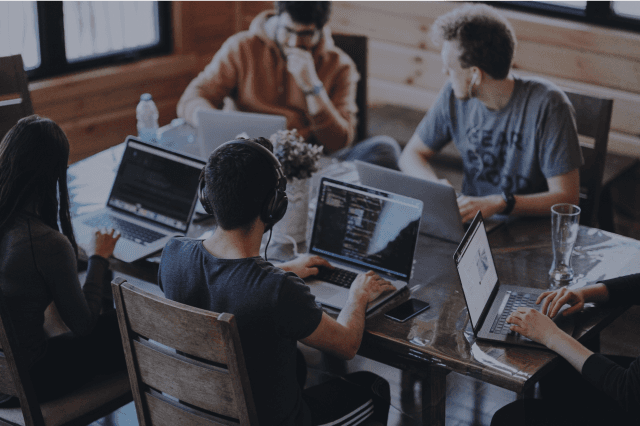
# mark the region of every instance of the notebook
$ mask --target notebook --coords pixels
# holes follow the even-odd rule
[[[263,137],[268,138],[279,130],[286,130],[286,117],[278,115],[263,114],[231,111],[212,110],[199,110],[197,113],[198,123],[197,132],[197,144],[200,149],[200,158],[207,160],[212,151],[224,143],[236,139],[241,133],[250,138]]]
[[[397,290],[382,295],[367,306],[367,313],[373,311],[408,285],[411,274],[420,221],[422,214],[422,201],[373,188],[346,183],[324,177],[320,184],[317,204],[309,249],[309,253],[321,256],[328,260],[336,269],[321,268],[319,275],[306,280],[311,292],[322,305],[340,309],[344,307],[348,297],[350,285],[357,274],[373,270],[393,284]]]
[[[538,296],[547,290],[513,285],[503,285],[499,281],[488,240],[481,212],[478,212],[457,249],[454,255],[454,261],[460,278],[461,285],[474,335],[479,339],[501,342],[525,346],[545,347],[517,333],[510,331],[510,325],[505,322],[510,313],[521,306],[528,307],[539,310],[542,305],[535,305]],[[553,318],[557,325],[571,336],[574,326],[574,322],[571,317],[565,317],[560,314]]]
[[[421,200],[424,206],[420,229],[420,233],[432,236],[456,243],[460,242],[464,235],[465,229],[459,210],[457,202],[457,195],[455,189],[448,185],[412,176],[402,172],[363,162],[359,160],[354,160],[360,181],[364,185],[381,189]],[[502,224],[505,220],[492,218],[486,222],[487,232],[491,232]]]
[[[116,228],[122,235],[115,248],[114,257],[129,263],[144,258],[160,250],[172,237],[186,234],[196,205],[199,175],[204,163],[198,159],[151,144],[143,142],[129,135],[125,141],[126,145],[106,206],[94,212],[78,216],[73,219],[74,230],[79,246],[88,252],[96,228]]]

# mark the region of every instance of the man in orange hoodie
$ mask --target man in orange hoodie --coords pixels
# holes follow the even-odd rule
[[[222,109],[225,97],[233,99],[236,108],[241,111],[281,115],[287,117],[287,128],[296,129],[307,140],[324,146],[324,152],[342,160],[359,159],[397,169],[400,148],[394,139],[384,136],[376,137],[360,143],[353,148],[347,147],[353,142],[356,126],[356,87],[359,77],[355,65],[349,56],[334,45],[327,23],[330,15],[330,2],[276,2],[276,11],[264,11],[254,19],[248,30],[231,36],[214,56],[211,62],[187,87],[177,107],[178,116],[197,127],[197,111],[201,109]]]

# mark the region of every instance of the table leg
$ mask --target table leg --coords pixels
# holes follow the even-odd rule
[[[439,367],[429,367],[422,380],[422,424],[434,426],[445,425],[446,411],[446,376],[449,371]]]

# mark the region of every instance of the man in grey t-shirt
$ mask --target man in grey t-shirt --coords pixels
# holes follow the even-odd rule
[[[551,205],[562,202],[576,204],[579,200],[579,168],[582,164],[582,157],[577,135],[574,110],[565,94],[553,84],[541,79],[513,77],[510,72],[516,44],[515,36],[510,24],[491,7],[484,5],[469,5],[454,10],[438,18],[433,27],[434,37],[442,46],[443,71],[450,78],[404,150],[400,160],[400,168],[407,173],[433,180],[438,178],[428,164],[433,155],[452,140],[460,152],[463,160],[464,174],[463,190],[458,203],[463,221],[471,220],[480,209],[485,218],[497,213],[527,215],[549,215]]]

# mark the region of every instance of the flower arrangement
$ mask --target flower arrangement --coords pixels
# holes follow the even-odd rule
[[[299,135],[296,129],[290,130],[281,130],[271,136],[270,139],[274,146],[274,153],[280,162],[285,176],[288,180],[309,178],[312,174],[318,170],[317,163],[323,151],[323,146],[315,146],[304,141],[304,138]]]

